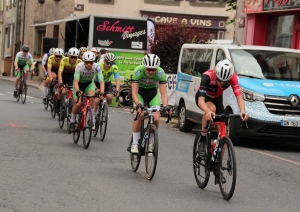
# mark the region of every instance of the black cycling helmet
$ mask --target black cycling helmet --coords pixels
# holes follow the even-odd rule
[[[23,45],[22,47],[22,51],[28,52],[30,49],[28,45]]]

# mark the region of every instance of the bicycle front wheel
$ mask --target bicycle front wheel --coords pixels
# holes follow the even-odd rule
[[[90,106],[89,106],[86,108],[85,115],[82,116],[84,122],[83,135],[83,145],[86,150],[89,147],[91,139],[92,133],[93,121],[92,110]]]
[[[209,161],[209,157],[208,156],[204,158],[199,157],[200,140],[201,136],[201,132],[198,132],[196,136],[194,141],[193,154],[193,167],[194,175],[197,185],[202,189],[204,189],[207,185],[209,180],[210,174],[210,172],[207,161]],[[206,145],[206,150],[207,148],[207,143]]]
[[[157,129],[155,125],[154,124],[150,124],[148,128],[148,139],[146,140],[145,153],[145,160],[146,176],[148,180],[151,180],[154,176],[156,170],[158,154],[158,140]]]
[[[71,134],[70,126],[71,120],[71,115],[73,103],[73,100],[72,99],[68,99],[68,103],[66,109],[67,111],[66,112],[67,126],[67,130],[68,134]]]
[[[96,137],[98,133],[100,122],[100,116],[101,112],[100,105],[95,119],[95,128],[93,130],[93,137]]]
[[[49,92],[46,96],[46,103],[44,105],[44,109],[47,110],[49,105]]]
[[[57,101],[53,101],[55,102],[51,105],[50,106],[51,110],[51,114],[52,118],[55,118],[56,114],[56,110],[55,112],[56,108]]]
[[[80,114],[77,122],[76,120],[74,124],[75,125],[74,127],[73,138],[74,144],[77,144],[79,140],[80,134],[81,130],[80,132],[80,127],[81,119],[82,115]]]
[[[108,118],[108,105],[105,101],[105,103],[103,103],[103,106],[100,113],[100,130],[99,132],[100,136],[100,140],[103,141],[105,137],[107,128]]]
[[[131,140],[130,144],[128,148],[128,150],[130,153],[130,159],[132,171],[135,172],[138,170],[140,163],[141,158],[141,154],[140,153],[136,154],[131,153],[130,150],[132,143],[133,138],[131,135]]]
[[[22,88],[23,87],[22,84],[21,80],[19,80],[17,94],[17,98],[16,99],[18,103],[20,99],[20,91]]]
[[[23,104],[25,103],[27,94],[27,85],[25,80],[23,83],[23,85],[20,91],[19,91],[21,95],[21,100]]]
[[[220,149],[219,147],[218,160],[218,179],[219,185],[222,195],[225,200],[227,200],[231,199],[235,190],[236,180],[237,171],[236,164],[236,158],[235,153],[232,142],[231,141],[228,137],[223,137],[221,143],[222,145]]]
[[[64,125],[65,119],[65,115],[66,109],[64,104],[61,104],[59,113],[58,115],[59,127],[62,129]]]

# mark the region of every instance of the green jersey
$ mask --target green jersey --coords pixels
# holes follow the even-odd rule
[[[153,76],[154,77],[151,77],[147,76],[145,67],[142,65],[138,65],[134,70],[132,77],[133,82],[137,82],[139,83],[139,87],[144,88],[156,88],[158,87],[158,83],[161,84],[166,84],[166,75],[163,69],[160,67],[157,68]]]

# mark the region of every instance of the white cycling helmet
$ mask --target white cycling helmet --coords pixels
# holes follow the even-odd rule
[[[108,61],[114,62],[116,60],[116,56],[114,54],[110,53],[106,53],[104,59]]]
[[[160,60],[158,56],[154,54],[148,54],[144,56],[142,63],[142,65],[146,68],[154,69],[159,67],[160,65]]]
[[[82,57],[83,61],[95,61],[95,57],[96,57],[94,53],[90,51],[85,52],[83,55],[83,59]]]
[[[72,56],[77,57],[79,56],[79,50],[77,48],[73,47],[71,48],[70,48],[68,52],[68,56]]]
[[[50,48],[49,53],[51,55],[53,55],[56,48]]]
[[[64,55],[64,51],[60,48],[56,48],[54,52],[54,55],[63,56]]]
[[[219,61],[216,66],[216,75],[218,79],[222,81],[226,81],[230,80],[234,73],[233,66],[232,62],[230,60],[226,59]]]

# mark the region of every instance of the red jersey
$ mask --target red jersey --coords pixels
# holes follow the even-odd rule
[[[199,96],[205,97],[206,96],[207,96],[211,98],[217,98],[221,96],[224,90],[231,86],[236,97],[241,95],[241,91],[239,85],[238,86],[238,81],[236,73],[234,73],[231,79],[226,83],[221,86],[221,85],[217,83],[216,76],[216,75],[213,70],[209,70],[203,73],[199,89],[198,88]]]

